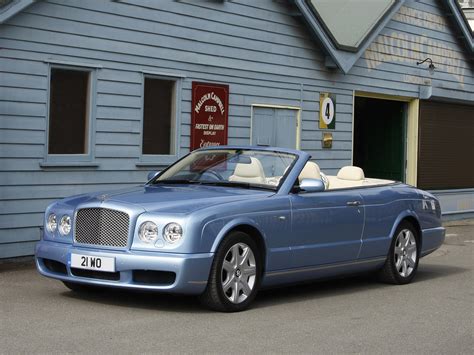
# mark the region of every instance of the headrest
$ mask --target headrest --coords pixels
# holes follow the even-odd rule
[[[299,176],[299,180],[300,182],[304,179],[321,179],[321,175],[319,166],[315,163],[311,161],[308,161],[305,165],[301,172]]]
[[[339,171],[337,175],[337,178],[344,180],[348,180],[355,181],[364,180],[365,178],[363,170],[361,168],[354,166],[343,166]]]
[[[247,178],[253,178],[257,177],[262,178],[264,177],[264,171],[262,166],[259,160],[253,157],[250,157],[250,163],[246,164],[247,163],[240,163],[236,164],[235,170],[233,175],[235,176]]]

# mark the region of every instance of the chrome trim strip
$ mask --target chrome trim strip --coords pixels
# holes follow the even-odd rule
[[[304,272],[308,272],[321,270],[326,269],[342,267],[352,265],[371,263],[387,260],[386,259],[385,255],[384,257],[374,258],[374,259],[349,262],[336,264],[326,265],[315,267],[310,267],[284,271],[277,271],[266,273],[266,276],[276,276]]]
[[[209,282],[207,281],[188,281],[189,284],[206,284]]]

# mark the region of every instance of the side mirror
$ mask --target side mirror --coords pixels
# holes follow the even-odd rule
[[[308,192],[308,193],[313,192],[321,192],[325,190],[325,186],[322,180],[316,179],[303,179],[301,182],[299,187],[301,191]]]
[[[161,171],[152,171],[148,173],[147,178],[148,180],[146,181],[149,181],[156,177],[160,172]]]

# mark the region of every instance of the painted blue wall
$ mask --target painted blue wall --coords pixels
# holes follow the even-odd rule
[[[0,26],[0,258],[31,254],[39,233],[43,211],[48,203],[67,195],[144,183],[148,171],[167,162],[161,159],[151,168],[140,163],[143,72],[156,72],[177,75],[181,83],[180,102],[178,109],[180,156],[189,151],[190,138],[191,82],[196,80],[230,84],[229,144],[250,144],[251,104],[285,105],[301,107],[301,148],[311,153],[324,171],[332,175],[342,166],[351,165],[353,90],[417,97],[428,80],[443,95],[457,94],[473,101],[474,83],[472,65],[467,59],[463,46],[445,15],[445,10],[437,0],[408,1],[347,75],[325,68],[325,56],[294,9],[285,2],[241,0],[227,1],[146,1],[48,0],[35,3]],[[57,62],[92,66],[96,77],[96,85],[92,164],[77,166],[45,165],[49,66]],[[332,92],[337,98],[337,123],[332,150],[322,150],[318,122],[320,92]],[[427,69],[416,66],[415,61],[435,54],[440,64],[434,76],[427,76]]]

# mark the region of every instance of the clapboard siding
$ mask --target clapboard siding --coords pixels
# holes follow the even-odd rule
[[[28,242],[35,241],[39,240],[40,235],[39,234],[39,228],[35,227],[30,228],[10,229],[4,229],[0,230],[0,239],[5,243],[13,243]]]
[[[150,59],[128,54],[123,54],[116,58],[111,56],[107,53],[84,49],[79,52],[64,46],[59,52],[57,47],[48,45],[38,46],[41,50],[37,52],[31,50],[32,44],[22,46],[19,41],[2,40],[3,46],[2,55],[26,58],[33,60],[44,61],[45,56],[52,52],[57,55],[48,55],[58,60],[65,60],[96,64],[104,61],[108,61],[108,67],[100,70],[100,77],[109,81],[115,76],[115,81],[141,84],[141,70],[151,70],[171,73],[186,73],[190,77],[202,80],[213,78],[228,83],[228,79],[239,80],[243,78],[250,81],[259,82],[316,86],[327,90],[329,84],[336,93],[342,90],[350,91],[354,88],[341,82],[336,85],[327,81],[335,77],[334,73],[324,73],[327,78],[316,76],[301,75],[290,71],[285,72],[285,76],[281,76],[281,72],[254,72],[251,68],[243,67],[230,69],[222,66],[212,67],[212,73],[208,74],[209,67],[195,62],[180,62],[176,60],[171,62],[157,58],[153,58],[154,65],[150,65]],[[23,50],[29,48],[28,53]],[[117,74],[115,70],[122,70]],[[255,79],[257,73],[259,79]]]
[[[3,186],[31,186],[32,182],[38,185],[66,185],[97,184],[97,174],[94,174],[90,171],[78,170],[70,171],[55,171],[52,173],[45,171],[35,171],[18,174],[14,172],[0,172],[0,178],[3,182]],[[144,180],[143,172],[134,170],[136,171],[100,171],[100,178],[106,180],[110,183],[121,184],[131,182],[143,182]]]
[[[207,52],[210,50],[224,51],[227,56],[237,53],[234,49],[244,50],[244,54],[248,54],[257,57],[259,53],[271,50],[274,53],[279,53],[286,56],[299,57],[312,59],[313,53],[307,49],[295,47],[288,54],[288,49],[283,45],[273,45],[269,43],[259,43],[249,38],[244,48],[242,41],[228,39],[225,34],[219,33],[210,33],[204,37],[201,33],[191,29],[185,29],[176,25],[161,25],[145,23],[149,28],[140,30],[140,21],[135,19],[127,21],[120,20],[119,25],[113,22],[109,23],[102,22],[100,25],[90,23],[80,22],[72,18],[66,13],[64,18],[56,18],[55,22],[49,22],[45,29],[51,31],[58,33],[72,34],[77,33],[93,33],[95,38],[111,39],[117,41],[142,44],[173,49],[180,49],[175,42],[178,39],[185,42],[193,41],[196,51]],[[25,19],[28,23],[28,27],[35,27],[42,26],[44,22],[44,15],[32,14],[25,14]],[[137,32],[141,33],[138,42],[136,36]],[[209,48],[210,43],[217,43]],[[129,31],[133,28],[133,32]]]
[[[176,74],[181,85],[178,113],[180,123],[178,145],[180,155],[188,153],[190,145],[191,101],[191,85],[194,80],[224,83],[230,85],[228,143],[246,145],[250,143],[252,105],[261,104],[287,105],[301,108],[301,148],[309,152],[325,172],[334,175],[341,166],[351,164],[353,95],[354,90],[418,97],[419,81],[425,79],[426,71],[413,65],[412,61],[436,52],[440,61],[436,76],[428,79],[442,82],[445,88],[470,91],[474,90],[471,66],[455,33],[434,17],[423,18],[419,11],[426,11],[439,16],[444,10],[433,1],[408,1],[347,75],[325,68],[325,55],[300,19],[291,15],[294,10],[285,2],[244,0],[198,2],[189,0],[171,1],[142,0],[138,1],[50,0],[35,3],[0,27],[0,187],[0,258],[31,254],[34,244],[38,240],[43,211],[50,202],[68,195],[137,185],[145,182],[148,168],[138,165],[141,160],[141,144],[143,87],[144,72]],[[47,129],[48,75],[51,60],[87,64],[95,67],[95,115],[93,149],[95,167],[40,167],[44,159]],[[337,122],[332,150],[321,149],[322,132],[318,129],[320,92],[330,92],[336,95]],[[420,35],[432,38],[430,42],[417,47]],[[443,59],[443,51],[455,57],[451,62]],[[426,28],[416,27],[416,21],[426,21]],[[157,160],[157,168],[165,164]]]
[[[4,101],[25,102],[38,103],[44,103],[46,100],[46,90],[42,89],[20,88],[11,87],[3,91],[1,100]],[[26,100],[27,97],[27,102]]]
[[[169,1],[149,2],[149,6],[144,6],[142,1],[131,6],[127,6],[128,2],[122,2],[121,6],[111,6],[102,2],[90,1],[84,1],[78,2],[73,0],[67,3],[67,10],[80,8],[97,12],[102,20],[102,15],[111,14],[119,15],[122,22],[130,19],[141,21],[150,21],[154,23],[166,23],[172,25],[180,24],[193,30],[199,29],[203,33],[223,33],[227,36],[238,38],[251,39],[253,38],[258,41],[269,42],[269,34],[276,33],[280,34],[285,44],[294,47],[300,45],[313,50],[315,45],[309,37],[301,34],[302,27],[287,16],[288,21],[296,25],[292,26],[285,24],[274,23],[258,19],[252,19],[245,15],[233,14],[229,16],[223,16],[223,7],[232,6],[236,4],[214,4],[214,8],[209,11],[204,10],[196,11],[198,7],[187,5],[179,7]],[[157,19],[157,11],[149,11],[158,9],[162,16]],[[95,23],[101,23],[101,19]],[[57,1],[53,3],[60,4]]]
[[[3,129],[4,131],[18,129],[23,129],[26,127],[30,130],[38,130],[45,131],[45,121],[44,117],[39,116],[35,117],[22,116],[2,115],[0,122],[0,129]]]
[[[434,1],[422,3],[408,0],[405,4],[371,44],[367,50],[351,71],[358,72],[362,75],[373,77],[386,77],[412,87],[417,90],[419,84],[426,80],[431,81],[436,86],[469,92],[474,92],[474,78],[472,72],[472,63],[467,54],[463,44],[454,30],[452,24],[444,6],[429,6],[438,3]],[[426,67],[413,65],[418,61],[425,59],[430,56],[436,67],[436,76],[427,75]]]
[[[45,75],[41,75],[26,73],[22,74],[13,72],[9,73],[2,72],[0,73],[1,83],[2,87],[7,88],[7,87],[16,88],[24,88],[33,89],[44,90],[47,84]],[[6,68],[3,68],[3,61],[2,63],[1,70],[6,70]],[[44,70],[45,69],[43,65]]]
[[[4,200],[12,200],[19,199],[17,200],[58,199],[71,192],[71,185],[66,184],[60,185],[41,185],[37,184],[38,189],[27,189],[23,186],[14,185],[2,187],[2,191],[0,197]],[[115,182],[104,182],[91,184],[83,184],[73,187],[77,194],[92,192],[98,189],[103,189],[120,188],[128,186],[130,184],[118,184]]]
[[[39,116],[44,117],[46,113],[46,105],[42,103],[36,103],[25,101],[6,101],[0,100],[0,112],[1,112],[7,115],[31,116],[35,115]],[[27,100],[27,98],[24,99]]]
[[[17,200],[3,201],[0,207],[0,215],[24,214],[35,213],[40,213],[44,211],[44,205],[51,203],[56,199],[52,198],[53,199],[29,200]]]
[[[0,143],[21,144],[29,144],[42,145],[44,141],[44,130],[30,130],[28,127],[23,129],[9,129],[6,133],[2,134],[0,139]]]
[[[0,151],[2,152],[2,156],[12,158],[44,158],[44,146],[40,144],[29,144],[31,143],[23,144],[4,144],[0,143]],[[2,133],[2,136],[8,134],[6,133]],[[2,185],[4,185],[4,181],[2,180]]]
[[[6,243],[2,244],[0,248],[0,258],[9,258],[28,255],[31,255],[34,249],[37,240],[39,240],[39,229],[37,228],[35,229],[38,231],[31,235],[30,239],[31,241],[26,242],[22,242]],[[15,233],[14,231],[11,233]]]

